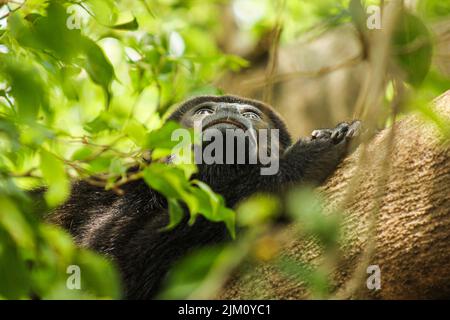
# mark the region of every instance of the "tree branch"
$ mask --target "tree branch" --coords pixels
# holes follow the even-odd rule
[[[357,151],[345,160],[337,171],[320,190],[327,198],[327,210],[331,212],[343,205],[341,258],[330,276],[333,298],[368,298],[403,299],[450,298],[450,151],[448,137],[444,137],[434,124],[417,115],[411,115],[396,123],[388,166],[382,167],[391,129],[380,132],[367,146],[367,162],[362,170],[357,169],[361,150]],[[238,272],[227,284],[219,297],[236,299],[261,298],[301,299],[309,297],[309,288],[297,279],[290,279],[271,262],[250,262],[248,266]],[[293,225],[283,231],[289,239],[280,252],[300,262],[319,266],[324,260],[324,251],[311,239],[296,239]],[[370,290],[366,288],[367,265],[379,265],[381,272],[381,290]],[[435,111],[450,123],[450,90],[436,100]],[[353,188],[354,192],[349,203],[343,203],[350,182],[357,172],[358,176]],[[377,216],[375,231],[370,239],[371,214],[375,208]],[[386,176],[382,191],[377,190],[377,182],[382,174]],[[369,257],[363,255],[370,242],[374,246]]]

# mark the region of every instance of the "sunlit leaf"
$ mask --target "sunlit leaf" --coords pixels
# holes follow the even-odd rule
[[[144,178],[147,183],[153,188],[158,191],[170,198],[181,199],[188,193],[189,188],[189,184],[184,175],[183,171],[177,168],[170,166],[162,164],[157,163],[153,163],[144,170]]]
[[[115,24],[112,28],[114,29],[125,30],[137,30],[139,27],[138,23],[136,18],[134,18],[134,19],[128,22],[116,25]]]
[[[96,20],[101,24],[105,26],[112,26],[115,22],[117,18],[117,14],[118,14],[116,5],[113,0],[87,0],[86,3],[87,7],[91,10],[88,11],[93,14]]]
[[[196,194],[199,201],[200,208],[199,210],[201,214],[211,221],[220,222],[224,222],[228,230],[233,238],[235,237],[235,217],[236,215],[234,211],[226,207],[223,197],[221,195],[217,194],[206,184],[198,180],[194,180],[193,184],[199,187],[199,190],[193,189],[192,191]]]
[[[123,124],[123,120],[117,115],[111,112],[107,111],[102,111],[96,118],[89,122],[85,124],[84,128],[89,132],[96,133],[103,131],[109,131],[118,130],[122,128]]]
[[[145,127],[140,123],[138,122],[133,119],[129,121],[128,121],[126,125],[124,126],[123,131],[137,144],[135,145],[141,146],[145,145],[147,131]]]
[[[116,299],[121,297],[121,292],[119,276],[114,266],[105,258],[86,250],[80,250],[75,258],[74,264],[80,267],[82,283],[81,284],[81,290],[94,293],[99,297]]]
[[[109,102],[111,93],[110,90],[111,84],[115,77],[114,69],[110,62],[102,50],[95,42],[91,40],[86,38],[82,44],[84,48],[86,56],[86,60],[84,66],[89,75],[94,82],[99,85],[103,88],[106,96],[107,103]]]
[[[169,224],[162,230],[170,230],[177,226],[182,220],[182,219],[184,215],[184,211],[182,207],[180,205],[177,200],[168,198],[168,202],[169,218]]]
[[[156,130],[150,132],[146,135],[144,147],[150,149],[158,148],[171,149],[178,145],[179,141],[172,140],[172,135],[174,131],[181,128],[181,126],[175,122],[169,121],[160,128]],[[189,132],[186,128],[185,131]]]
[[[4,228],[10,235],[19,246],[26,248],[32,248],[34,245],[33,232],[29,224],[24,217],[15,204],[11,200],[4,196],[0,196],[0,226]]]
[[[259,224],[268,222],[276,216],[279,212],[280,207],[279,200],[275,197],[271,195],[258,195],[250,198],[245,201],[238,206],[237,210],[238,224],[244,226],[254,226]]]
[[[89,162],[89,170],[93,173],[101,173],[108,172],[108,170],[111,166],[111,164],[113,160],[113,156],[111,155],[102,155],[96,157],[90,161]]]
[[[25,65],[17,60],[9,57],[7,58],[3,58],[0,69],[6,76],[11,86],[11,90],[10,94],[15,98],[18,109],[18,114],[21,120],[31,120],[36,118],[41,107],[45,110],[48,110],[48,95],[45,84],[42,80],[37,70],[29,65]]]
[[[44,149],[40,149],[40,167],[43,176],[48,185],[48,188],[45,195],[45,198],[49,206],[53,207],[65,201],[69,195],[70,187],[69,181],[67,176],[63,162],[54,155]]]
[[[72,155],[71,159],[74,160],[83,160],[89,157],[93,154],[93,150],[91,147],[83,146],[75,151]]]

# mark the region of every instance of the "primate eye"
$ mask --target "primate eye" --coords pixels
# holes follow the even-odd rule
[[[250,111],[246,111],[248,112],[244,112],[243,115],[246,118],[253,120],[259,120],[260,118],[260,117],[257,113]]]
[[[208,115],[214,113],[212,112],[214,111],[209,108],[201,108],[196,111],[195,112],[196,115]]]

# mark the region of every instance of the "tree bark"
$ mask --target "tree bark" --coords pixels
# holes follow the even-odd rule
[[[410,115],[395,123],[393,129],[382,130],[365,148],[360,146],[352,155],[345,159],[333,176],[319,189],[327,198],[326,209],[330,212],[343,205],[342,240],[339,263],[330,274],[333,291],[332,298],[424,299],[435,298],[450,298],[450,153],[448,136],[444,137],[434,124],[417,115]],[[272,262],[246,262],[246,267],[239,269],[218,296],[224,299],[246,299],[253,298],[276,299],[301,299],[310,297],[308,288],[303,282],[291,279],[280,271]],[[318,265],[324,261],[324,251],[311,239],[299,239],[294,236],[294,226],[289,226],[283,232],[289,240],[281,249],[282,253],[296,260]],[[381,289],[369,290],[366,285],[368,265],[378,265],[381,271]],[[450,90],[436,100],[435,111],[449,123],[450,119]]]

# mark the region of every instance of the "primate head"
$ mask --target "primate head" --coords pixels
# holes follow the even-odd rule
[[[228,163],[225,158],[232,153],[232,161],[237,161],[237,163],[242,163],[237,159],[239,156],[237,148],[240,138],[245,137],[240,141],[245,141],[245,151],[252,149],[253,154],[261,154],[265,152],[270,153],[270,149],[276,144],[279,153],[283,153],[291,144],[291,139],[284,123],[281,119],[271,107],[261,102],[234,96],[204,96],[196,97],[185,102],[169,117],[169,120],[175,120],[185,127],[192,128],[195,126],[200,126],[202,133],[203,143],[203,147],[206,148],[215,141],[210,137],[218,133],[222,134],[224,138],[220,141],[223,146],[223,155],[224,163]],[[275,142],[273,132],[277,131],[276,140]],[[250,160],[247,157],[244,163]],[[233,142],[232,147],[230,147],[230,142]]]

